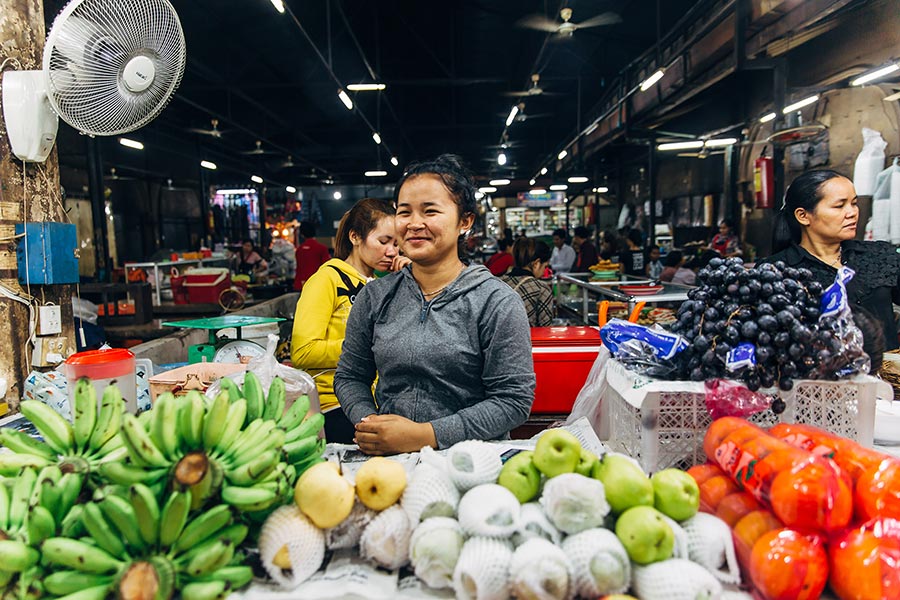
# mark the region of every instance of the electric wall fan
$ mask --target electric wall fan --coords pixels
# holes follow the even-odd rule
[[[85,135],[111,136],[133,131],[147,124],[161,112],[176,90],[185,71],[186,49],[182,28],[175,10],[168,0],[73,0],[62,10],[53,23],[44,48],[42,69],[35,71],[8,71],[3,74],[3,111],[12,150],[21,161],[44,162],[57,138],[58,116]]]

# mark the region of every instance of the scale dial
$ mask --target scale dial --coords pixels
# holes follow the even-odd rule
[[[218,363],[237,364],[247,363],[249,360],[262,357],[265,353],[265,349],[261,346],[253,341],[243,339],[230,341],[218,349],[215,354],[214,361]]]

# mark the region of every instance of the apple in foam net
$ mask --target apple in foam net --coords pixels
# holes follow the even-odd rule
[[[570,473],[574,472],[581,458],[582,447],[577,438],[569,432],[562,429],[550,429],[539,438],[536,444],[533,457],[534,464],[540,472],[549,478],[565,473]]]
[[[676,521],[683,521],[694,516],[699,509],[700,499],[699,487],[693,477],[678,469],[670,468],[655,473],[651,478],[654,494],[654,506],[662,513]]]
[[[533,463],[533,452],[524,451],[515,455],[506,461],[498,477],[497,483],[512,492],[520,503],[525,503],[536,497],[540,488],[541,474]]]

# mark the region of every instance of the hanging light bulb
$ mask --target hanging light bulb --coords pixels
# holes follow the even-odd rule
[[[507,157],[505,153],[506,152],[501,152],[498,154],[497,161],[500,166],[506,165],[507,161]]]

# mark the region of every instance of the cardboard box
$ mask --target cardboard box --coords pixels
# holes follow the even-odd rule
[[[210,384],[222,377],[247,370],[246,365],[240,364],[201,362],[173,369],[153,376],[149,378],[151,396],[154,401],[161,393],[170,392],[176,395],[183,395],[192,389],[196,389],[202,393],[208,388]]]

